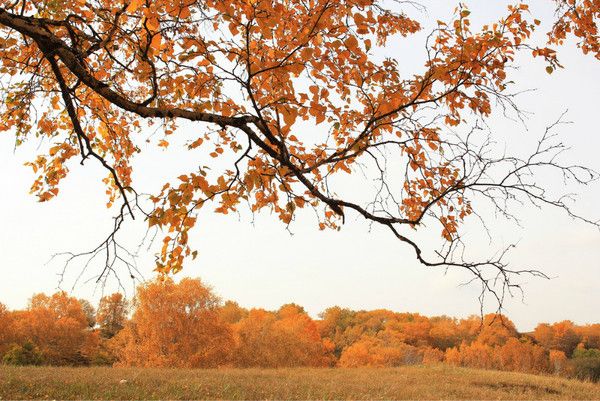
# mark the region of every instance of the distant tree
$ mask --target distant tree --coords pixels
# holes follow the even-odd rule
[[[12,343],[16,342],[15,336],[14,321],[13,313],[8,310],[4,304],[0,303],[0,358],[8,351]]]
[[[114,293],[114,294],[102,297],[99,303],[97,315],[97,322],[99,326],[102,337],[107,338],[111,338],[124,328],[127,319],[128,309],[128,301],[119,293]]]
[[[586,348],[596,348],[600,349],[600,322],[595,324],[590,324],[582,326],[577,326],[575,329],[577,333],[581,338]]]
[[[119,347],[116,351],[120,364],[131,366],[154,367],[215,367],[226,364],[233,347],[233,341],[230,327],[219,318],[220,299],[198,279],[183,278],[178,284],[170,279],[159,279],[138,287],[134,303],[135,310],[129,323],[115,338],[115,342]]]
[[[87,322],[89,328],[94,328],[96,324],[96,312],[94,308],[89,301],[88,301],[84,299],[78,299],[79,302],[85,315]]]
[[[463,339],[460,335],[458,323],[455,319],[445,316],[435,317],[430,319],[431,325],[429,336],[431,339],[431,346],[444,351],[449,348],[454,347],[459,345]]]
[[[343,367],[392,367],[420,363],[423,358],[416,347],[407,344],[395,339],[385,338],[387,339],[365,335],[361,339],[345,349],[339,359],[338,366]]]
[[[480,343],[491,346],[504,345],[509,339],[517,337],[518,334],[513,322],[503,315],[491,314],[485,315],[481,324],[481,330],[475,340]]]
[[[319,315],[320,319],[318,323],[320,333],[322,337],[327,339],[334,344],[334,355],[339,358],[344,348],[349,345],[345,339],[347,329],[354,325],[356,312],[349,309],[336,306],[327,309]]]
[[[233,361],[236,366],[243,367],[284,367],[307,366],[327,366],[333,362],[333,344],[327,341],[323,341],[319,333],[317,325],[303,310],[295,305],[285,305],[276,313],[258,309],[249,310],[248,316],[234,325],[237,346],[233,355]]]
[[[549,350],[549,360],[550,368],[553,373],[557,375],[563,374],[567,368],[567,358],[564,352],[556,350]]]
[[[430,345],[432,341],[431,340],[430,334],[432,326],[428,318],[417,314],[405,313],[407,314],[398,314],[392,319],[386,322],[384,330],[378,334],[382,335],[387,332],[396,337],[403,342],[410,345],[425,347]]]
[[[470,344],[463,343],[459,346],[457,354],[451,351],[446,355],[447,358],[451,358],[452,363],[461,366],[485,369],[494,369],[497,365],[495,351],[494,347],[491,346],[482,342],[476,341]]]
[[[458,320],[458,326],[459,338],[461,339],[461,343],[463,342],[470,343],[475,340],[480,333],[482,328],[482,320],[481,316],[472,315],[467,318]]]
[[[546,372],[550,369],[548,357],[543,347],[531,343],[527,341],[520,341],[516,338],[509,338],[504,345],[496,347],[497,368],[503,370],[533,373],[541,373]]]
[[[552,348],[563,351],[569,358],[577,346],[580,342],[581,338],[575,330],[575,325],[570,321],[562,321],[552,325],[553,330],[554,340]]]
[[[426,365],[438,364],[443,362],[445,357],[444,351],[438,348],[426,347],[419,350],[422,355],[422,363]]]
[[[461,364],[461,355],[459,350],[458,347],[454,347],[446,349],[444,357],[444,362],[451,365],[456,366],[460,366]]]
[[[536,342],[542,346],[547,349],[551,349],[555,346],[554,335],[554,331],[551,325],[547,323],[540,323],[534,328],[533,336]]]
[[[563,321],[552,324],[552,325],[544,323],[537,325],[533,333],[533,336],[538,343],[547,349],[552,349],[562,351],[569,357],[572,355],[573,351],[581,341],[582,337],[577,332],[574,324],[570,321]]]
[[[276,314],[278,319],[282,319],[291,318],[301,315],[307,315],[303,307],[294,303],[288,303],[290,304],[285,304],[280,307]]]
[[[235,324],[248,315],[248,310],[239,306],[237,302],[230,301],[226,301],[223,306],[219,310],[220,316],[223,321],[230,324]]]
[[[278,358],[278,350],[272,340],[272,327],[276,319],[275,314],[262,309],[251,309],[247,316],[234,325],[234,330],[236,343],[236,347],[233,353],[233,364],[239,367],[277,367],[281,364],[285,363],[285,357]]]
[[[41,353],[46,363],[57,365],[79,365],[88,363],[88,356],[87,352],[91,334],[89,329],[88,320],[79,301],[75,298],[69,296],[64,292],[58,292],[50,296],[43,294],[36,294],[31,299],[27,310],[15,313],[15,326],[18,338],[23,346],[27,341],[36,345]]]

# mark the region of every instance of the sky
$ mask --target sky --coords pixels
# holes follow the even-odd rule
[[[478,286],[460,286],[469,277],[460,271],[445,271],[423,267],[417,262],[411,249],[396,241],[388,231],[352,215],[340,231],[320,231],[311,213],[300,213],[289,231],[270,213],[221,215],[203,211],[190,239],[200,255],[176,277],[199,277],[224,299],[236,300],[241,306],[274,309],[290,301],[302,305],[313,317],[333,304],[360,310],[382,308],[433,315],[464,317],[479,313]],[[12,133],[1,133],[0,138],[0,250],[0,301],[11,308],[24,308],[33,292],[51,293],[60,288],[93,301],[117,288],[113,281],[104,289],[88,279],[100,265],[90,265],[80,281],[75,280],[82,268],[81,264],[69,266],[61,280],[64,258],[51,256],[64,251],[82,251],[94,247],[110,228],[113,210],[108,210],[101,182],[105,172],[91,162],[83,166],[74,163],[57,199],[41,204],[28,192],[34,176],[24,165],[41,145],[34,140],[16,149]],[[553,322],[568,319],[580,324],[600,322],[600,232],[594,227],[572,220],[559,210],[524,207],[517,210],[522,228],[494,220],[489,221],[495,233],[493,244],[484,238],[474,242],[477,251],[486,252],[516,241],[518,245],[509,259],[520,265],[537,267],[552,279],[523,277],[524,298],[517,296],[505,302],[506,312],[521,331],[529,331],[539,322]],[[571,148],[566,159],[600,170],[598,116],[600,86],[598,62],[570,47],[564,47],[559,55],[566,69],[547,75],[544,64],[525,55],[511,76],[521,89],[536,89],[519,96],[518,105],[529,112],[525,125],[496,116],[490,120],[490,126],[506,148],[518,152],[531,146],[542,131],[565,111],[571,124],[558,127],[561,137]],[[198,161],[174,149],[159,152],[148,144],[135,162],[134,185],[146,191],[156,190]],[[380,56],[398,57],[405,72],[417,71],[423,62],[423,38],[436,19],[450,19],[453,7],[446,1],[425,1],[427,11],[407,10],[414,16],[426,22],[424,32],[410,40],[397,40],[380,50]],[[572,206],[575,211],[594,220],[600,219],[600,182],[576,189],[579,198]],[[470,6],[474,24],[493,21],[503,10],[503,2],[471,1]],[[128,224],[122,240],[135,250],[145,234],[143,222]],[[145,279],[153,278],[153,250],[139,247],[137,263]],[[545,22],[552,17],[552,8],[535,1],[532,12]],[[559,178],[549,175],[541,178],[554,189],[562,190]],[[133,284],[124,278],[126,294],[132,296]],[[348,184],[345,191],[361,191],[361,186]],[[181,130],[195,130],[194,126],[186,126]]]

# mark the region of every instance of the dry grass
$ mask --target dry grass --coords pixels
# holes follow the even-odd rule
[[[600,399],[600,385],[559,378],[505,372],[487,371],[439,366],[432,367],[414,366],[390,369],[254,369],[192,370],[118,368],[98,368],[16,367],[0,366],[0,399],[117,399],[121,400],[140,399],[224,399],[243,400],[285,399],[296,400],[321,399],[412,399],[416,400],[443,399]]]

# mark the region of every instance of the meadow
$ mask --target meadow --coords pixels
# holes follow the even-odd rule
[[[232,369],[183,369],[80,367],[26,367],[0,366],[0,399],[118,399],[122,400],[145,399],[216,399],[249,400],[285,399],[293,400],[402,399],[424,400],[437,399],[497,399],[518,400],[531,399],[556,400],[577,399],[600,400],[600,384],[555,377],[508,372],[451,367],[443,365],[421,366],[377,369],[369,368],[346,369],[340,368]]]

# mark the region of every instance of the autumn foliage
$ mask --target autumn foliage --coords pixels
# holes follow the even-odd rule
[[[456,258],[463,222],[482,207],[479,197],[497,209],[497,215],[509,216],[525,202],[557,207],[575,216],[560,196],[553,199],[535,177],[542,167],[582,185],[594,180],[595,172],[580,166],[563,166],[556,158],[565,148],[546,135],[528,157],[494,156],[470,135],[460,137],[459,132],[479,132],[495,111],[519,110],[513,99],[511,72],[518,55],[542,59],[549,74],[561,66],[556,47],[572,38],[583,52],[599,59],[598,20],[600,6],[593,0],[547,0],[547,7],[556,11],[554,20],[546,21],[546,36],[536,42],[533,32],[542,28],[526,2],[516,3],[481,26],[472,26],[470,10],[459,4],[451,19],[437,22],[426,43],[421,68],[406,74],[401,66],[403,54],[381,58],[389,42],[408,40],[424,27],[409,3],[378,0],[262,0],[144,1],[0,0],[0,69],[4,91],[0,109],[0,130],[14,134],[16,146],[33,139],[41,144],[29,163],[34,175],[31,191],[43,202],[56,197],[62,182],[78,161],[99,163],[107,172],[103,180],[109,206],[118,205],[114,228],[105,241],[84,256],[105,255],[104,276],[120,263],[132,267],[119,252],[117,233],[128,219],[142,217],[159,237],[155,269],[163,274],[180,271],[186,259],[198,256],[189,239],[201,210],[209,207],[217,213],[233,213],[246,204],[252,213],[267,210],[288,226],[304,208],[314,210],[319,229],[339,229],[350,213],[387,228],[394,237],[414,250],[417,258],[424,265],[467,269],[487,292],[499,298],[494,282],[504,291],[515,287],[509,278],[526,271],[507,269],[504,260],[486,259],[470,262]],[[145,141],[167,151],[176,145],[198,163],[146,196],[134,183],[135,155],[143,151]],[[367,166],[367,174],[381,188],[355,196],[343,196],[335,177],[358,178],[357,166]],[[429,226],[440,239],[441,249],[426,249],[413,238],[413,229],[426,230]],[[197,124],[183,139],[181,126]],[[487,145],[496,141],[486,137],[477,139]],[[151,128],[157,135],[144,135]]]
[[[306,366],[326,366],[333,364],[334,360],[331,354],[331,347],[334,343],[323,341],[320,335],[317,323],[306,314],[303,309],[295,305],[291,304],[282,306],[277,312],[271,312],[260,309],[250,310],[247,316],[233,325],[236,336],[236,346],[232,355],[234,366],[253,367],[283,367]]]
[[[124,329],[116,336],[115,341],[118,346],[118,357],[120,363],[133,366],[178,367],[215,367],[225,363],[233,344],[231,329],[225,322],[220,319],[218,311],[219,299],[197,280],[183,279],[178,285],[167,279],[145,285],[138,288],[135,301],[135,311]]]
[[[0,350],[10,346],[13,354],[20,353],[20,347],[24,347],[24,351],[30,352],[34,350],[43,356],[43,362],[50,364],[63,365],[72,365],[83,364],[91,357],[98,342],[98,333],[90,329],[80,302],[63,292],[59,292],[49,296],[38,294],[33,296],[26,310],[13,312],[8,315],[0,326],[3,332],[0,337],[6,339],[4,344],[0,345]],[[28,349],[32,344],[34,348]]]
[[[600,351],[597,347],[600,334],[600,324],[578,326],[568,321],[538,325],[532,333],[520,333],[506,316],[492,314],[459,319],[444,316],[428,317],[415,313],[400,313],[387,310],[355,311],[339,307],[328,308],[316,319],[308,315],[300,305],[287,304],[275,311],[260,309],[246,309],[231,301],[223,302],[199,280],[186,278],[177,283],[170,279],[161,278],[140,286],[134,299],[129,303],[118,293],[101,298],[94,326],[90,327],[81,306],[81,301],[62,292],[50,296],[39,294],[33,296],[27,310],[9,311],[0,303],[0,360],[10,364],[85,365],[109,365],[151,367],[185,367],[190,368],[241,367],[277,368],[286,367],[392,367],[406,365],[444,363],[457,366],[535,373],[555,374],[595,379],[600,363]]]
[[[98,310],[96,314],[96,321],[102,336],[106,338],[112,338],[123,329],[127,320],[128,303],[121,293],[115,293],[111,295],[102,297],[99,303]]]

